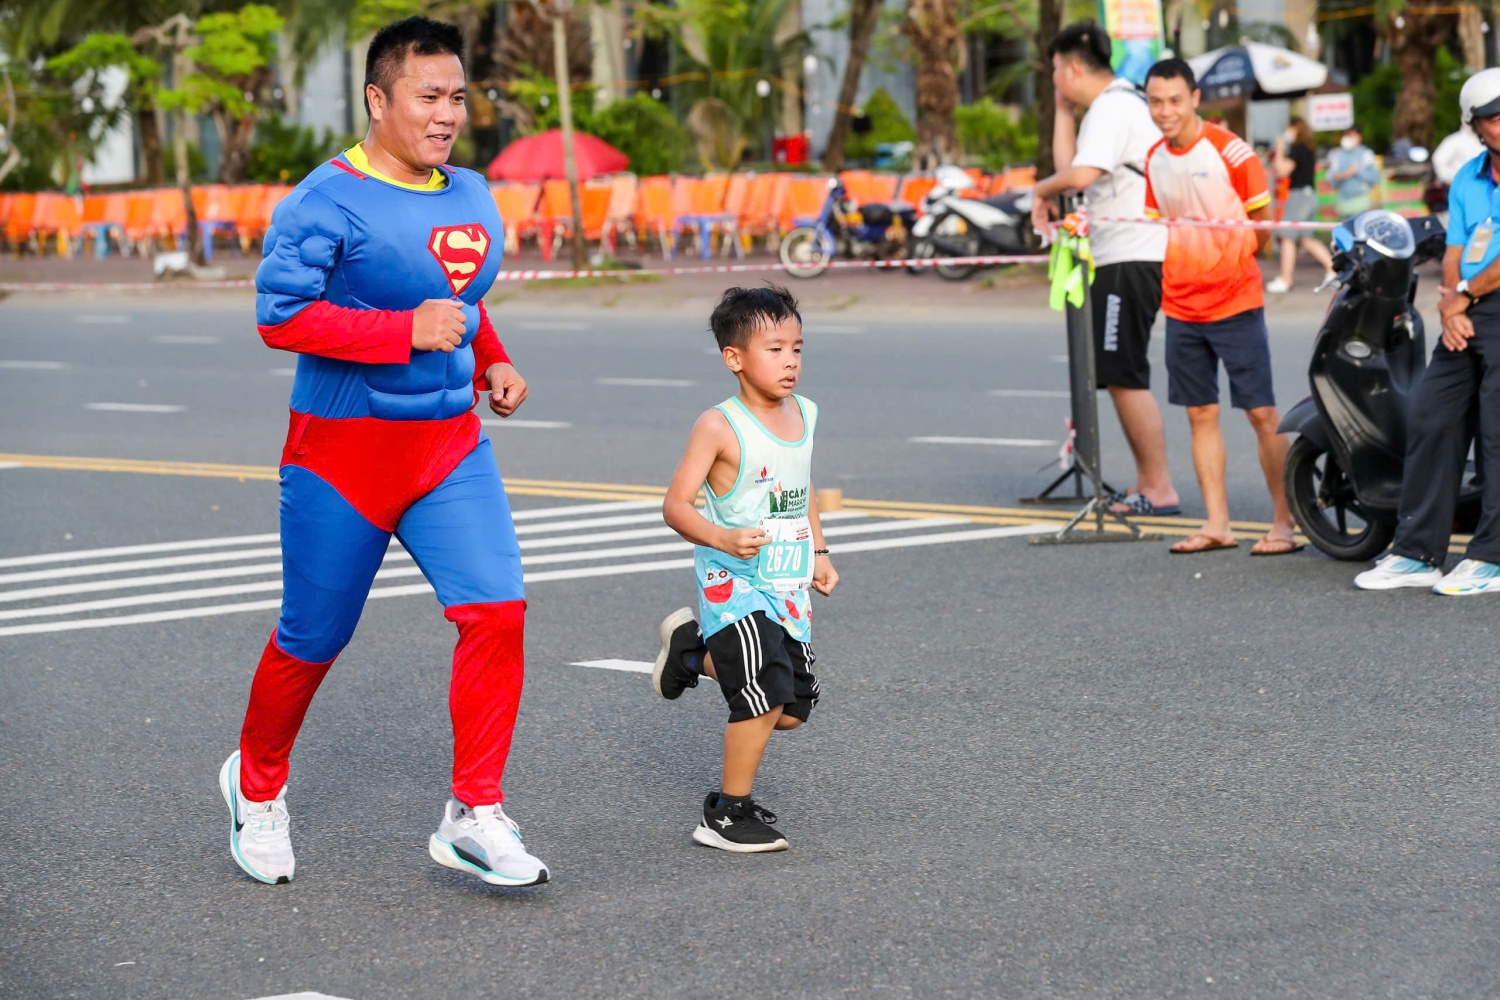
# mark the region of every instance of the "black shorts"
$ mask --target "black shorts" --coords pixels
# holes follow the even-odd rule
[[[785,715],[806,721],[819,696],[819,684],[810,669],[816,658],[809,644],[794,640],[781,625],[770,620],[764,612],[757,611],[748,617],[728,625],[707,638],[706,643],[722,691],[729,705],[731,723],[758,717],[781,705]]]
[[[1229,379],[1231,403],[1234,408],[1249,410],[1275,405],[1270,352],[1263,308],[1256,308],[1214,322],[1192,323],[1168,317],[1166,337],[1166,362],[1169,380],[1169,403],[1189,407],[1219,404],[1219,362],[1223,364]]]
[[[1152,328],[1161,305],[1162,289],[1162,265],[1158,262],[1127,261],[1098,267],[1090,290],[1098,388],[1150,389],[1150,365],[1147,354]]]

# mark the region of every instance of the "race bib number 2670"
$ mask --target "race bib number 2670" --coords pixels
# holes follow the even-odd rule
[[[772,540],[761,549],[757,562],[755,585],[758,589],[777,592],[788,592],[806,589],[811,583],[813,572],[813,544],[809,520],[805,517],[793,518],[768,518],[760,521],[760,527]]]

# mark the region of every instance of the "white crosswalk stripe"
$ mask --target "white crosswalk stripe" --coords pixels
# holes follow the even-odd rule
[[[0,574],[0,637],[146,624],[279,608],[282,572],[277,534],[258,534],[121,546],[0,558],[0,568],[19,570]],[[693,565],[692,548],[661,523],[660,500],[642,500],[578,504],[515,511],[527,584],[686,569]],[[877,517],[850,510],[824,514],[826,536],[837,541],[837,551],[850,553],[1005,538],[1055,529],[1055,525],[985,526],[960,517]],[[388,552],[368,597],[373,600],[433,594],[410,555],[395,543]],[[225,599],[252,596],[257,599],[219,603]]]

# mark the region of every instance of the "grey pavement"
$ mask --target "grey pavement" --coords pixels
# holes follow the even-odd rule
[[[349,999],[487,993],[521,996],[1470,997],[1497,996],[1495,617],[1487,601],[1353,591],[1353,568],[1316,555],[1168,557],[1164,543],[1037,549],[1018,537],[837,554],[843,584],[818,610],[818,669],[826,694],[809,727],[775,738],[757,789],[794,845],[785,855],[730,858],[690,842],[697,804],[716,779],[723,704],[708,686],[665,704],[641,674],[572,665],[598,659],[650,660],[659,618],[692,598],[686,570],[531,583],[527,682],[506,786],[508,808],[556,879],[534,890],[495,890],[432,864],[423,848],[444,800],[450,749],[445,684],[453,633],[430,594],[374,601],[312,708],[295,754],[289,796],[299,868],[294,884],[270,888],[247,880],[230,861],[216,769],[234,745],[252,668],[276,615],[270,610],[0,639],[0,996],[253,998],[308,990]],[[808,311],[805,392],[823,405],[814,476],[856,498],[1008,506],[1049,479],[1066,411],[1065,384],[1060,325],[1032,287],[990,288],[956,304],[935,279],[914,279],[906,302]],[[244,293],[13,298],[0,305],[0,452],[273,465],[284,433],[289,360],[260,345]],[[712,351],[700,300],[643,287],[622,307],[527,294],[495,304],[496,325],[533,389],[520,427],[487,427],[507,478],[661,486],[694,418],[733,389]],[[274,482],[6,467],[0,471],[0,558],[275,532]],[[1311,298],[1270,308],[1281,403],[1295,402],[1320,305]],[[1232,507],[1239,520],[1270,515],[1247,426],[1228,414]],[[1190,514],[1199,513],[1182,414],[1168,411],[1171,459]],[[1125,447],[1105,408],[1106,472],[1125,470]],[[524,496],[519,512],[585,504],[588,500]],[[912,437],[987,438],[1048,444],[921,444]]]

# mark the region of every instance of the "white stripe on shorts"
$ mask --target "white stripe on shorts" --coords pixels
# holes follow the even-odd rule
[[[745,686],[742,693],[748,708],[756,717],[768,713],[769,709],[766,697],[757,680],[761,652],[758,631],[751,616],[736,621],[734,625],[740,638],[742,653],[742,668],[745,674]]]

